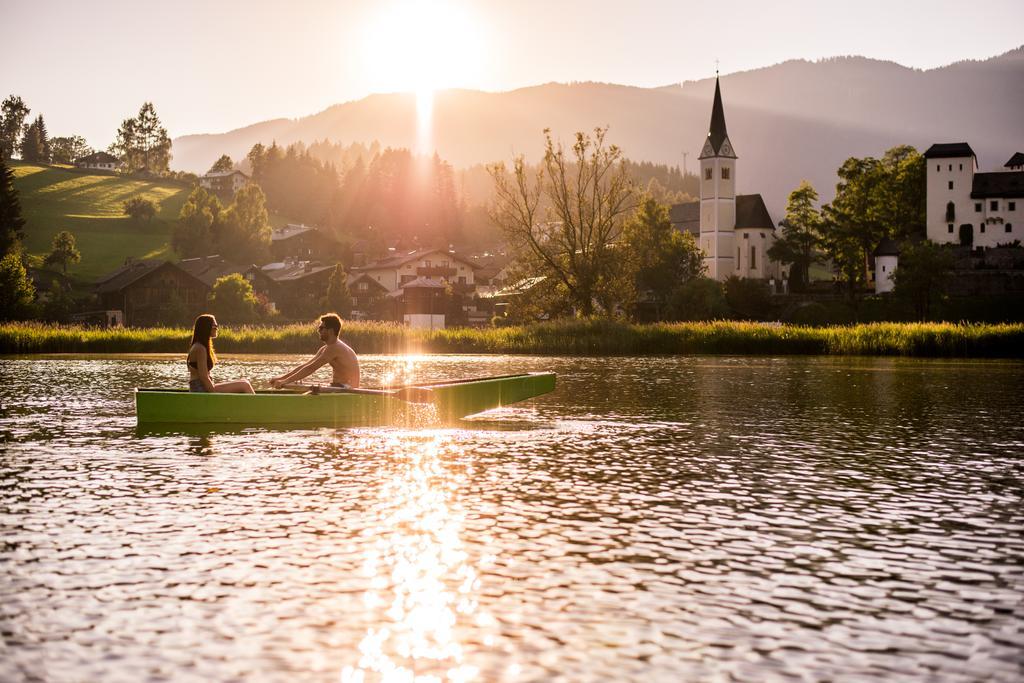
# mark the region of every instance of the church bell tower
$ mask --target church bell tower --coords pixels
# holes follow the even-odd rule
[[[735,256],[736,192],[736,167],[737,157],[727,134],[719,81],[717,73],[710,128],[700,156],[700,231],[699,246],[703,252],[708,277],[721,281],[733,274],[737,267]]]

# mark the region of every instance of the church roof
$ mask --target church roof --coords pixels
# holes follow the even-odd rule
[[[1004,172],[975,173],[973,178],[971,198],[975,199],[994,198],[1024,198],[1024,173]]]
[[[1020,152],[1016,152],[1003,166],[1009,168],[1015,167],[1024,166],[1024,153]]]
[[[934,144],[923,154],[927,158],[949,158],[972,157],[976,156],[969,144],[965,142],[957,143],[940,143]]]
[[[886,238],[881,241],[873,253],[874,256],[899,256],[900,252],[899,244],[894,240]]]
[[[760,194],[752,194],[748,195],[736,195],[736,228],[761,228],[774,230],[775,226]]]
[[[736,195],[736,229],[755,228],[774,230],[775,226],[760,194]],[[690,232],[695,235],[699,235],[700,229],[700,201],[695,201],[672,205],[669,211],[671,225],[678,230]]]
[[[722,155],[722,146],[728,139],[719,80],[716,75],[716,82],[710,126],[706,144],[700,158],[706,158],[710,156],[726,156],[735,158],[735,153],[730,149]],[[710,154],[707,152],[710,145]]]

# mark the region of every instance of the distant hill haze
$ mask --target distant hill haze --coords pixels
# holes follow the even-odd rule
[[[835,171],[849,156],[879,156],[892,146],[909,143],[923,152],[933,142],[968,141],[977,154],[981,170],[997,170],[1015,151],[1024,151],[1024,47],[984,61],[966,61],[927,71],[860,57],[841,57],[815,62],[797,60],[720,77],[728,132],[739,157],[737,172],[739,193],[762,193],[776,223],[781,219],[787,195],[806,177],[827,201],[834,195]],[[683,166],[683,152],[688,152],[687,170],[695,172],[710,118],[714,78],[657,88],[642,88],[600,83],[547,84],[500,93],[454,90],[435,93],[432,148],[457,168],[512,158],[518,152],[535,161],[540,157],[544,127],[568,145],[575,131],[610,125],[609,138],[632,160]],[[383,146],[418,148],[415,99],[409,94],[384,94],[334,106],[305,118],[271,120],[221,134],[183,136],[173,140],[173,168],[204,173],[222,153],[239,161],[256,142],[283,144],[327,138],[342,143],[379,141]]]

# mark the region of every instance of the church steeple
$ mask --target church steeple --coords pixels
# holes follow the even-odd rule
[[[708,136],[700,157],[701,159],[716,156],[731,158],[737,158],[728,138],[725,121],[724,108],[722,101],[719,79],[716,73],[716,81],[712,113]]]

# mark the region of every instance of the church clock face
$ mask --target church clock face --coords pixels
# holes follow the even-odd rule
[[[720,152],[722,156],[727,156],[734,157],[735,154],[728,139],[723,142]]]
[[[705,144],[700,155],[702,158],[715,156],[715,153],[710,141],[709,139]]]

